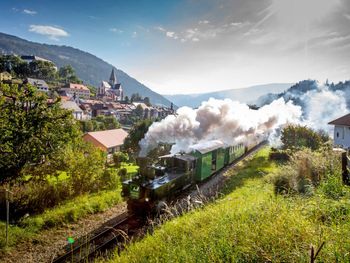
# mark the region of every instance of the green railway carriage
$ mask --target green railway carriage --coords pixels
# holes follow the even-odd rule
[[[234,146],[230,146],[225,149],[225,165],[231,163],[241,157],[245,152],[245,146],[241,143]]]
[[[191,152],[187,154],[181,153],[170,155],[160,157],[157,165],[151,164],[149,159],[145,158],[138,158],[138,164],[140,167],[139,175],[132,179],[123,182],[123,194],[127,199],[129,209],[137,213],[141,211],[158,209],[160,204],[170,199],[188,187],[196,183],[204,181],[218,171],[244,155],[248,147],[242,144],[238,144],[234,146],[228,146],[217,140],[190,146]],[[253,142],[249,147],[253,147]]]
[[[220,141],[216,140],[201,144],[194,145],[190,148],[194,151],[190,154],[197,158],[195,177],[195,181],[202,181],[209,177],[214,173],[223,168],[225,164],[225,153],[224,144]]]

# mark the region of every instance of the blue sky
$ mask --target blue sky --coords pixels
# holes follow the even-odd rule
[[[156,91],[164,94],[201,92],[244,87],[252,85],[276,82],[294,82],[307,78],[314,78],[324,82],[327,78],[334,81],[348,79],[350,75],[350,3],[344,0],[173,0],[153,1],[149,0],[121,1],[43,1],[10,1],[4,0],[1,5],[0,14],[0,31],[37,42],[72,46],[91,53],[115,65]]]

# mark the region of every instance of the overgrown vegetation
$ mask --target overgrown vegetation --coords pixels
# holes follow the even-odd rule
[[[318,262],[349,262],[350,243],[346,240],[350,233],[350,205],[349,201],[350,193],[348,187],[337,184],[341,189],[337,187],[324,186],[322,180],[313,196],[297,195],[275,195],[273,186],[266,176],[284,170],[283,166],[269,160],[269,149],[267,147],[254,156],[252,160],[245,163],[237,173],[233,170],[223,197],[215,202],[199,210],[194,211],[166,223],[141,241],[130,245],[119,257],[116,253],[112,262],[310,262],[310,244],[317,249],[324,241],[325,243],[317,258]],[[329,193],[334,193],[339,191],[343,192],[341,196],[337,196],[337,200],[333,199]]]
[[[9,231],[9,247],[13,246],[22,241],[36,237],[40,230],[52,227],[60,226],[69,223],[75,222],[86,215],[104,211],[116,204],[122,201],[120,194],[121,188],[119,182],[117,188],[109,191],[101,191],[97,193],[89,195],[83,195],[66,202],[59,206],[52,209],[47,210],[43,213],[39,215],[26,217],[17,225],[11,225]],[[0,249],[4,248],[5,244],[5,236],[0,234]],[[0,232],[5,233],[5,223],[0,221]]]

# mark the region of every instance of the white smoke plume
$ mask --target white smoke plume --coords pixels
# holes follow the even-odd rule
[[[197,109],[192,109],[187,107],[183,107],[178,110],[176,116],[171,115],[159,122],[153,123],[140,143],[141,149],[140,156],[144,156],[160,143],[168,143],[173,144],[171,152],[174,153],[181,151],[188,152],[191,145],[211,140],[220,140],[229,145],[233,145],[239,142],[244,142],[250,135],[259,134],[271,134],[278,128],[288,123],[299,123],[302,113],[301,107],[295,105],[291,102],[285,103],[283,98],[274,101],[270,104],[262,107],[258,110],[252,110],[245,104],[228,99],[222,100],[210,99],[204,103]]]
[[[304,94],[300,96],[300,100],[304,103],[305,107],[303,109],[305,117],[303,120],[303,125],[305,125],[316,130],[322,129],[326,131],[331,135],[332,135],[333,126],[328,125],[328,121],[329,122],[344,115],[348,113],[346,101],[346,93],[340,90],[334,91],[329,90],[327,86],[318,85],[317,89],[309,91]]]
[[[181,151],[188,152],[191,145],[199,143],[203,143],[209,140],[220,140],[229,145],[233,145],[239,142],[245,142],[254,135],[261,134],[268,135],[271,143],[275,145],[280,144],[279,135],[279,129],[288,123],[301,124],[316,130],[322,129],[326,131],[332,136],[332,126],[328,125],[329,122],[348,113],[347,105],[350,105],[350,101],[346,101],[350,92],[350,86],[345,83],[344,88],[333,88],[333,91],[328,85],[320,85],[316,82],[311,82],[311,88],[305,90],[305,84],[308,81],[303,81],[299,88],[290,89],[279,98],[264,106],[257,110],[252,110],[245,104],[228,99],[222,100],[210,99],[202,104],[198,109],[192,109],[187,107],[183,107],[178,110],[176,116],[169,116],[159,122],[154,123],[149,129],[144,138],[140,143],[141,149],[140,156],[145,155],[160,143],[166,143],[173,144],[171,152],[174,153]],[[275,98],[279,96],[270,94],[270,98]],[[300,106],[295,105],[292,100],[296,101]],[[284,99],[293,99],[286,103]]]

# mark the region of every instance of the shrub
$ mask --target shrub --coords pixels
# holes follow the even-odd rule
[[[341,171],[340,158],[336,154],[331,151],[312,152],[310,149],[304,149],[293,154],[289,162],[280,169],[278,171],[274,176],[272,180],[276,194],[284,194],[299,193],[309,195],[313,193],[315,187],[318,187],[323,180],[327,179],[330,174],[340,178]],[[323,187],[329,191],[333,192],[337,190],[335,182],[330,181],[329,185],[324,183]]]
[[[269,159],[275,161],[286,162],[290,160],[290,158],[291,152],[288,150],[281,150],[273,148],[271,151],[269,155]]]
[[[304,147],[309,148],[313,150],[317,150],[325,143],[329,140],[329,138],[324,131],[315,132],[315,131],[305,126],[297,125],[289,125],[284,127],[282,131],[281,141],[282,141],[284,149],[299,150]]]
[[[119,175],[118,177],[117,170],[114,168],[108,168],[107,170],[106,168],[101,179],[101,188],[108,189],[115,189],[119,186],[120,182]]]
[[[118,175],[122,178],[120,179],[125,180],[127,175],[127,168],[123,167],[125,168],[121,168],[118,173]]]
[[[113,160],[116,167],[118,168],[120,167],[122,162],[127,162],[129,159],[129,157],[127,153],[119,152],[117,152],[113,154]]]

